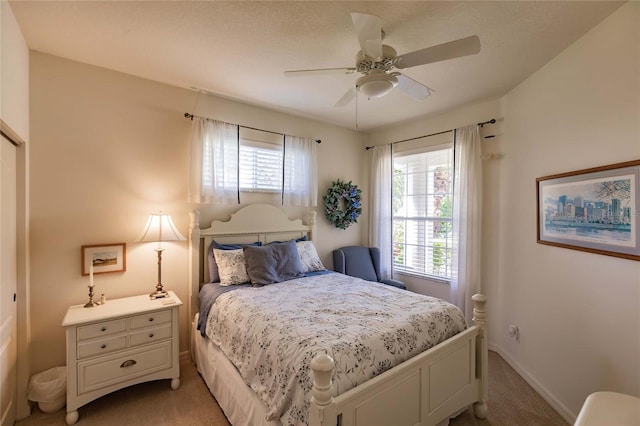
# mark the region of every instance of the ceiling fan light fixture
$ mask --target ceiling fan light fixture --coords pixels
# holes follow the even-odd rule
[[[357,79],[356,86],[361,93],[370,98],[382,97],[387,94],[398,85],[398,80],[396,76],[384,73],[372,73]]]

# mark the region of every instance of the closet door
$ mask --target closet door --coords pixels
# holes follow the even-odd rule
[[[0,424],[4,426],[14,425],[16,416],[16,375],[17,357],[16,324],[17,258],[16,211],[16,147],[3,137],[1,138],[0,160],[0,302]]]

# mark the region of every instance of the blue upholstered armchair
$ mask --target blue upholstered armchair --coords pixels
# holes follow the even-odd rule
[[[380,253],[379,249],[375,247],[353,246],[348,246],[337,249],[333,251],[334,270],[341,273],[352,276],[361,278],[368,281],[379,282],[406,290],[406,286],[403,282],[391,279],[381,279],[380,272]]]

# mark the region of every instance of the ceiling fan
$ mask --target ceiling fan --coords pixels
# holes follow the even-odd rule
[[[338,73],[351,74],[357,71],[363,75],[356,82],[354,87],[350,88],[335,106],[343,106],[349,103],[359,92],[369,98],[382,97],[396,88],[418,100],[426,98],[433,90],[419,82],[399,72],[392,70],[412,67],[480,53],[480,39],[475,35],[467,37],[400,55],[391,46],[381,44],[384,37],[380,18],[374,15],[353,12],[351,16],[354,28],[357,34],[361,50],[356,54],[356,67],[297,70],[285,71],[285,76],[300,76],[313,74]]]

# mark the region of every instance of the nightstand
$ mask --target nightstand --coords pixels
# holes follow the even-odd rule
[[[153,300],[146,295],[110,300],[99,306],[88,308],[78,305],[69,307],[62,323],[66,329],[67,357],[67,412],[66,421],[69,426],[76,423],[79,417],[78,408],[93,400],[117,390],[136,384],[148,381],[162,379],[171,379],[171,389],[176,390],[180,386],[179,371],[179,342],[178,311],[183,302],[170,290],[169,297]]]

